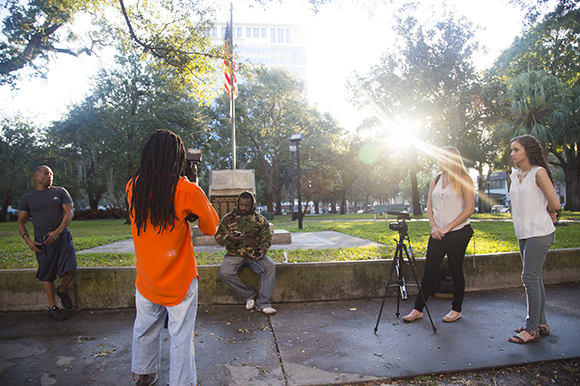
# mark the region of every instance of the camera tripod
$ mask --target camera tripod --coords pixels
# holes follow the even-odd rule
[[[412,247],[405,227],[399,230],[399,239],[394,239],[397,244],[391,267],[390,272],[380,310],[374,332],[376,335],[378,328],[388,290],[391,287],[397,287],[397,305],[396,316],[399,317],[400,313],[400,299],[407,300],[407,293],[405,279],[403,273],[403,263],[408,264],[411,270],[420,294],[424,301],[425,299],[420,283],[417,278],[414,268],[414,263],[415,259]],[[429,317],[434,333],[437,331],[425,302],[425,308]],[[396,284],[391,284],[391,280],[393,279],[393,274],[396,270]],[[409,248],[411,252],[412,258],[410,258],[407,246],[405,241],[409,244]],[[404,259],[403,252],[407,260]]]

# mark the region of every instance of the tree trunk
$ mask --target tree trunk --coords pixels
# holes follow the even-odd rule
[[[411,158],[411,168],[410,173],[412,192],[412,197],[413,215],[422,215],[419,197],[417,178],[417,151],[415,147],[411,146],[410,156]]]
[[[92,210],[96,210],[98,209],[98,205],[102,195],[103,194],[99,193],[92,192],[88,194],[89,201],[89,205]]]
[[[580,159],[574,150],[579,146],[576,144],[569,147],[567,146],[564,147],[564,152],[566,156],[566,162],[563,166],[563,171],[565,176],[566,186],[566,201],[564,209],[570,211],[580,211]]]
[[[11,196],[12,187],[10,183],[6,188],[4,196],[2,203],[2,207],[0,211],[0,222],[6,222],[7,216],[7,212]]]
[[[277,215],[281,215],[282,213],[282,196],[281,192],[282,192],[283,185],[281,183],[277,186],[276,191],[276,209],[275,214]]]

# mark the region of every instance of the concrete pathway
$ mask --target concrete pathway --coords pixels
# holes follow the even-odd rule
[[[243,306],[200,306],[197,313],[195,345],[199,386],[298,386],[331,385],[368,381],[388,382],[394,379],[425,374],[500,367],[580,357],[580,310],[576,305],[580,296],[580,282],[546,287],[548,321],[552,330],[551,334],[532,344],[520,345],[507,342],[514,329],[525,323],[526,308],[523,288],[517,288],[466,293],[463,318],[447,325],[440,320],[450,310],[450,300],[430,298],[428,305],[438,332],[434,334],[428,317],[411,323],[402,322],[401,317],[412,309],[412,301],[402,301],[398,318],[396,297],[387,297],[376,335],[374,331],[382,299],[330,302],[274,304],[279,313],[270,317],[255,311],[246,311]],[[131,338],[135,309],[115,311],[97,311],[67,312],[69,319],[64,322],[53,321],[43,312],[20,312],[0,313],[0,385],[133,385],[131,378]],[[163,330],[162,359],[158,385],[164,386],[168,384],[169,348],[170,336]]]
[[[332,231],[324,231],[320,232],[315,232],[291,233],[292,244],[274,244],[271,249],[282,249],[286,250],[303,249],[323,249],[345,247],[370,246],[381,246],[381,244],[364,239]],[[76,252],[80,254],[85,253],[134,253],[134,248],[132,239],[122,241],[118,242],[85,250]],[[206,251],[210,252],[225,251],[225,247],[217,246],[194,246],[194,251]]]

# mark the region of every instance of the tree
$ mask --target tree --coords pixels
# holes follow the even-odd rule
[[[382,131],[396,123],[408,126],[418,119],[423,122],[415,138],[409,138],[409,142],[416,144],[421,142],[437,146],[452,144],[460,148],[466,138],[478,133],[473,117],[477,113],[473,112],[472,101],[473,92],[472,87],[478,78],[472,63],[472,55],[479,48],[474,39],[475,26],[464,18],[456,18],[453,13],[446,12],[444,16],[431,24],[420,25],[413,13],[416,9],[416,3],[403,6],[396,15],[395,29],[401,43],[394,49],[385,52],[379,64],[372,67],[368,73],[363,75],[355,74],[354,80],[348,84],[352,100],[360,106],[373,106],[374,116],[366,121],[365,127]],[[410,169],[414,214],[420,214],[420,207],[417,178],[418,166],[415,157],[411,157],[406,167]]]
[[[180,135],[187,147],[202,148],[209,134],[202,110],[198,101],[189,96],[189,89],[167,70],[142,61],[134,55],[130,55],[126,58],[119,57],[117,65],[108,70],[102,69],[90,95],[81,103],[72,108],[64,119],[53,124],[49,131],[50,136],[59,147],[61,157],[70,161],[75,167],[70,169],[76,174],[69,176],[72,184],[81,185],[89,198],[90,208],[96,209],[101,198],[105,193],[109,194],[109,198],[119,202],[124,193],[125,185],[135,172],[139,164],[140,148],[150,133],[158,129],[168,129]]]
[[[337,121],[328,113],[321,113],[312,108],[309,113],[309,118],[306,124],[310,127],[309,134],[301,145],[300,150],[302,176],[301,187],[304,201],[313,201],[315,205],[315,212],[319,214],[319,203],[327,198],[334,190],[339,170],[338,160],[340,156],[340,151],[344,138],[344,131],[339,125]]]
[[[580,210],[580,160],[578,156],[578,142],[580,130],[578,124],[579,94],[570,94],[561,80],[545,71],[537,71],[521,74],[509,83],[507,98],[512,102],[511,112],[512,116],[503,126],[499,126],[498,130],[503,130],[509,138],[523,134],[530,134],[536,137],[556,158],[551,163],[561,168],[564,174],[566,182],[566,210]]]
[[[18,78],[19,71],[26,67],[31,68],[36,76],[45,74],[47,65],[57,54],[79,55],[84,53],[90,55],[106,47],[130,43],[143,55],[182,79],[200,99],[210,100],[211,83],[201,78],[213,71],[214,59],[220,55],[211,44],[207,33],[211,26],[212,8],[204,7],[200,1],[165,0],[154,2],[139,2],[126,5],[124,0],[113,1],[101,0],[73,0],[69,1],[55,0],[34,1],[24,4],[18,0],[7,0],[2,6],[10,14],[3,20],[5,39],[0,41],[0,84],[10,84],[14,86]],[[91,18],[91,23],[83,23],[83,29],[73,23],[80,18],[85,21]],[[118,18],[111,17],[116,4]],[[86,29],[82,37],[74,31]]]
[[[304,91],[303,85],[294,77],[279,68],[267,71],[259,71],[255,78],[250,78],[245,87],[241,88],[236,103],[236,141],[238,158],[242,159],[239,163],[242,168],[246,166],[255,167],[264,179],[266,188],[266,205],[269,212],[273,212],[274,192],[274,185],[279,183],[276,179],[278,169],[283,162],[287,162],[290,157],[289,150],[289,136],[297,131],[302,131],[307,138],[312,129],[308,123],[308,107],[303,97]],[[229,112],[227,98],[219,98],[215,100],[217,105],[215,125],[219,136],[217,140],[220,146],[231,149],[231,126],[229,122]],[[231,159],[231,153],[227,159]]]
[[[561,4],[570,2],[562,1],[553,13],[547,14],[543,21],[534,25],[520,37],[516,38],[511,47],[503,53],[490,70],[490,74],[499,86],[496,98],[490,98],[488,103],[493,104],[495,99],[504,107],[495,110],[490,116],[498,122],[495,138],[503,141],[505,150],[511,134],[527,132],[537,136],[556,159],[553,164],[561,167],[566,179],[566,210],[580,210],[580,171],[578,142],[580,137],[580,126],[578,122],[578,90],[580,86],[580,9],[570,8]],[[504,162],[507,163],[507,150],[504,154]]]
[[[35,126],[22,116],[18,115],[11,118],[4,118],[0,124],[0,157],[2,168],[0,171],[0,179],[3,193],[2,206],[0,212],[0,222],[5,222],[9,205],[16,206],[21,195],[29,190],[29,181],[31,181],[32,171],[37,154],[41,153],[42,147],[39,142],[39,133]]]

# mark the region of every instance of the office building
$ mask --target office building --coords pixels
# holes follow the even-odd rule
[[[307,68],[307,50],[306,46],[308,25],[252,23],[239,23],[234,20],[233,36],[235,51],[236,62],[249,62],[257,64],[262,64],[269,69],[277,67],[285,70],[304,82],[306,88],[308,75]],[[226,28],[226,23],[217,23],[211,31],[212,43],[216,45],[223,44]]]

